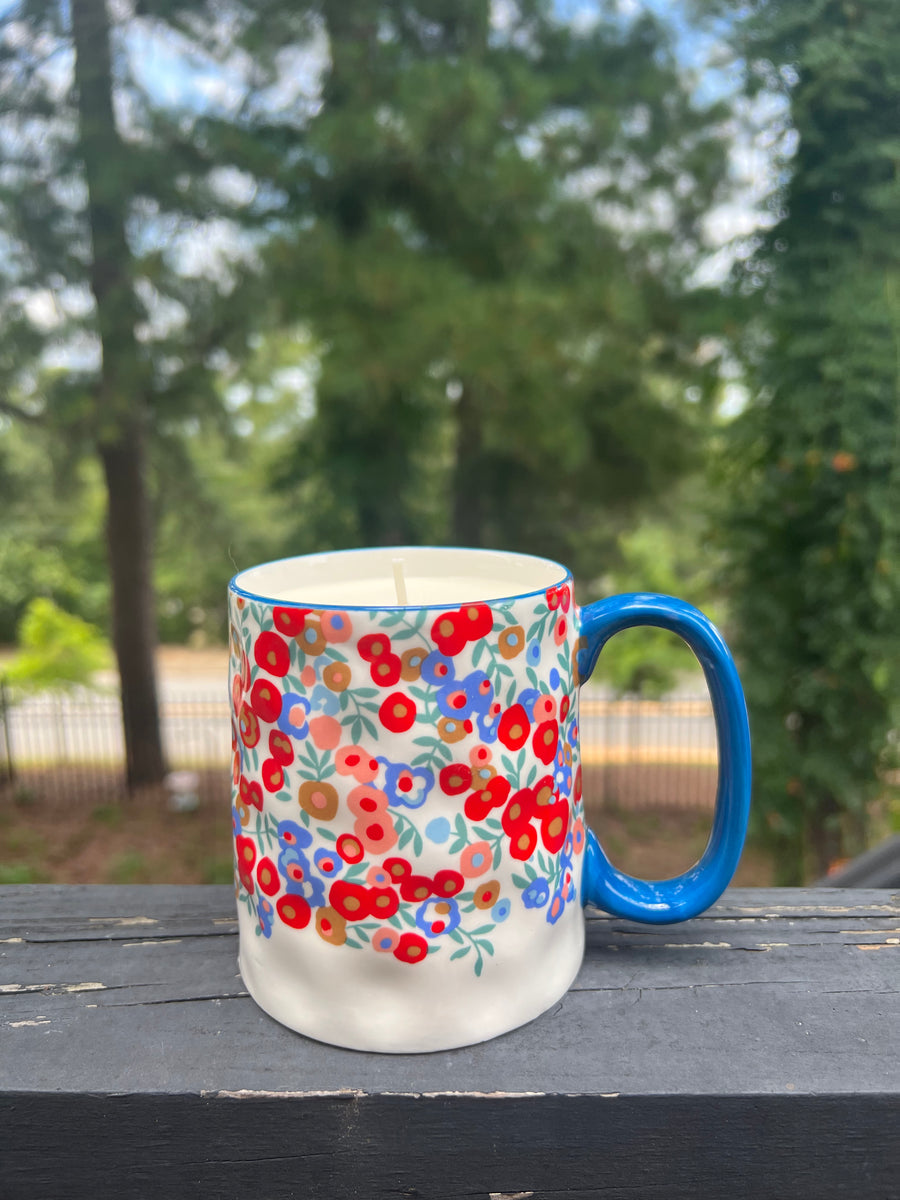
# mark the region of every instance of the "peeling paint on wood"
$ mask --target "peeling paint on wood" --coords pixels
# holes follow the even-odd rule
[[[705,915],[679,926],[645,927],[595,912],[588,913],[586,957],[578,978],[562,1001],[530,1025],[484,1044],[433,1055],[374,1056],[313,1043],[271,1021],[248,997],[237,974],[233,889],[226,887],[0,888],[0,1121],[4,1129],[0,1195],[11,1200],[105,1194],[115,1178],[117,1200],[163,1194],[170,1200],[223,1200],[251,1194],[307,1200],[480,1200],[526,1196],[666,1200],[766,1200],[800,1194],[822,1200],[880,1200],[896,1195],[900,1166],[900,1002],[896,956],[858,952],[900,946],[898,895],[870,890],[733,891]]]
[[[82,982],[80,983],[47,983],[25,984],[14,983],[8,984],[0,984],[0,994],[8,994],[39,993],[51,995],[62,995],[89,991],[104,990],[106,985],[99,982]]]

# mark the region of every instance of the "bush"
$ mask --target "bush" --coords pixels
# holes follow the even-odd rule
[[[29,603],[18,627],[18,652],[9,665],[5,678],[15,688],[31,692],[89,684],[95,672],[109,662],[109,649],[99,630],[80,618],[62,610],[47,598],[36,598]]]

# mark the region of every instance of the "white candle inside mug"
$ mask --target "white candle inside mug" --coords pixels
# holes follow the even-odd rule
[[[539,592],[564,581],[568,575],[566,568],[554,562],[518,554],[485,550],[431,547],[408,547],[331,552],[256,566],[236,576],[235,585],[240,592],[280,603],[327,608],[457,606],[468,602],[489,601]]]

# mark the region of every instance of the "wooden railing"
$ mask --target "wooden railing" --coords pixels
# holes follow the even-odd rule
[[[339,1050],[307,1040],[273,1022],[248,998],[237,971],[233,892],[227,887],[0,887],[0,1195],[5,1200],[92,1197],[241,1198],[480,1200],[507,1198],[794,1200],[885,1200],[900,1195],[900,896],[889,891],[735,890],[705,916],[676,927],[637,926],[591,911],[585,963],[572,989],[556,1007],[525,1028],[475,1047],[431,1055],[379,1056]]]

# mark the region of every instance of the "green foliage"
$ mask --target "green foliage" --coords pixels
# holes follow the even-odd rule
[[[37,691],[88,684],[97,671],[109,663],[108,647],[99,631],[80,618],[58,608],[51,600],[41,597],[30,602],[20,623],[18,641],[19,651],[11,661],[5,673],[5,678],[14,688],[26,691]]]
[[[795,882],[864,845],[871,799],[879,793],[898,689],[900,585],[900,457],[898,387],[900,244],[900,188],[896,171],[897,94],[900,83],[900,9],[892,5],[849,6],[836,0],[777,3],[764,3],[745,30],[747,55],[764,86],[788,92],[797,142],[780,219],[746,264],[740,281],[751,317],[747,350],[755,396],[733,431],[729,536],[734,559],[732,601],[754,734],[757,830],[779,854],[781,882]]]
[[[722,617],[713,582],[719,555],[712,548],[699,496],[700,479],[693,479],[687,486],[672,492],[668,514],[650,515],[618,540],[619,562],[599,583],[587,589],[582,601],[600,594],[647,591],[676,596],[700,607],[718,625]],[[701,692],[705,686],[698,662],[684,643],[671,632],[647,627],[626,630],[608,642],[598,660],[593,678],[608,683],[618,694],[635,693],[656,699],[680,686]]]
[[[304,220],[288,227],[269,253],[271,279],[282,320],[306,322],[322,355],[316,407],[281,466],[281,485],[297,498],[296,543],[303,548],[429,540],[501,545],[554,554],[593,574],[638,503],[668,487],[689,464],[700,443],[700,416],[684,400],[686,383],[705,384],[693,357],[699,296],[688,304],[681,293],[687,263],[696,261],[698,224],[722,176],[721,110],[693,106],[663,25],[644,13],[631,22],[611,17],[580,31],[558,19],[550,2],[509,5],[506,24],[492,26],[487,2],[332,2],[319,6],[332,52],[320,109],[307,125],[303,153],[290,159],[275,180]],[[647,215],[663,196],[673,215],[664,234]]]

